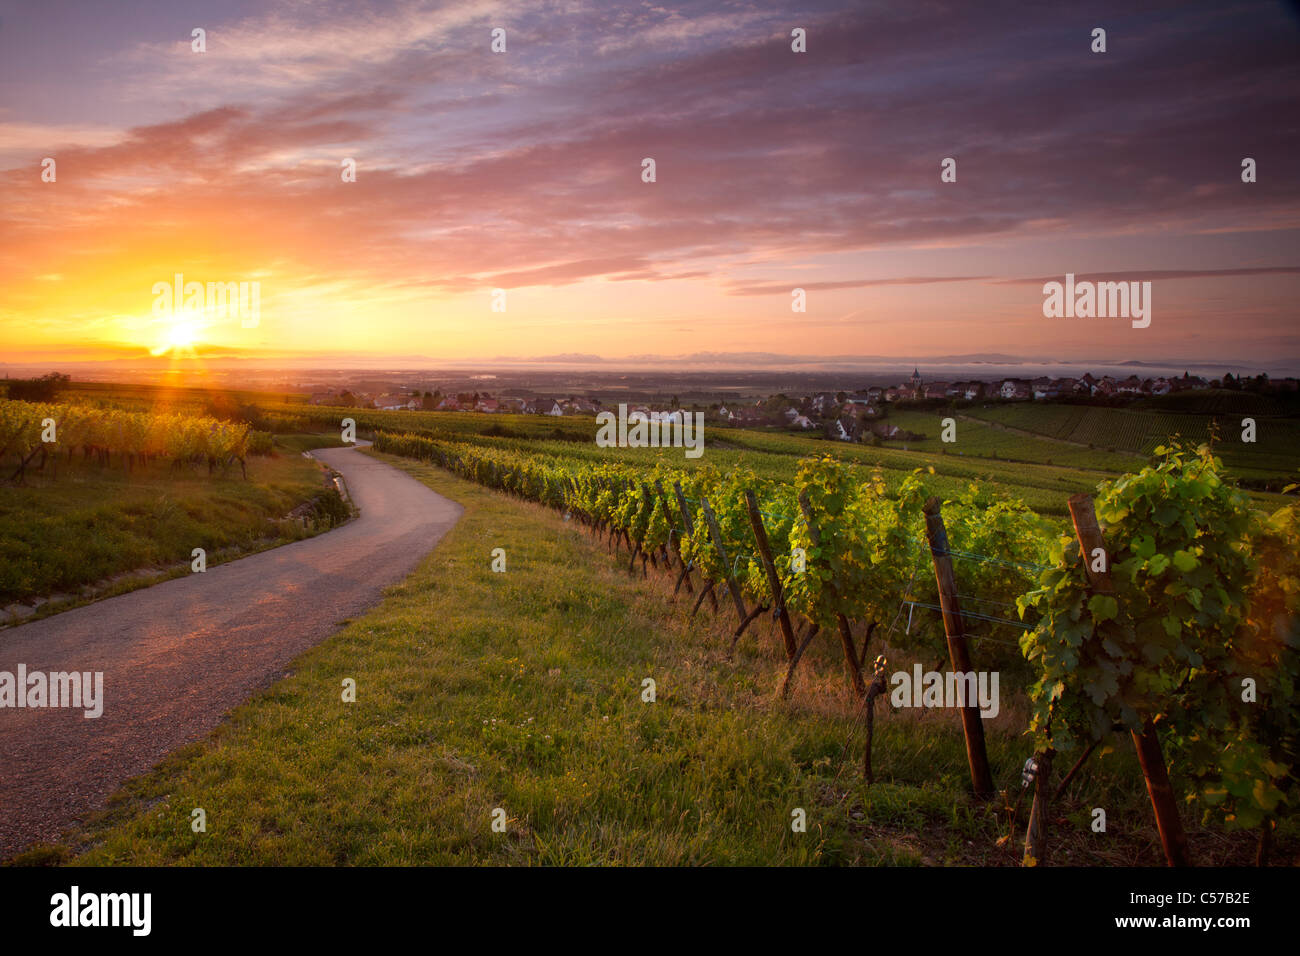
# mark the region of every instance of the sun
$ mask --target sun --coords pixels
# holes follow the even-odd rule
[[[195,317],[182,314],[173,317],[163,330],[159,343],[150,351],[155,355],[160,355],[166,352],[176,352],[191,351],[200,340],[202,329],[200,324]]]

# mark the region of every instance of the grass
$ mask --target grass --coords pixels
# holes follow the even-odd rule
[[[1256,441],[1242,442],[1242,412],[1225,411],[1217,415],[1165,410],[1157,405],[1146,408],[1118,408],[1027,403],[972,407],[966,412],[975,418],[1044,435],[1048,438],[1085,444],[1116,452],[1148,454],[1175,434],[1193,442],[1208,441],[1213,424],[1220,436],[1215,449],[1228,467],[1241,477],[1262,478],[1295,473],[1300,467],[1300,420],[1256,415]],[[1222,407],[1270,408],[1264,397],[1227,394]]]
[[[733,664],[722,659],[729,622],[687,621],[688,605],[667,601],[671,586],[660,577],[633,577],[586,532],[553,512],[481,488],[420,463],[377,455],[465,506],[463,517],[429,557],[377,607],[298,659],[287,677],[233,712],[211,737],[180,752],[118,792],[104,813],[54,847],[35,847],[16,862],[95,864],[713,864],[1014,865],[1019,847],[997,845],[1008,824],[1003,813],[968,796],[960,722],[952,711],[881,711],[873,753],[878,783],[867,789],[859,777],[863,738],[834,647],[817,643],[800,671],[790,703],[776,698],[785,663],[767,624],[743,638]],[[1126,750],[1099,760],[1061,809],[1051,834],[1056,863],[1155,864],[1160,852],[1135,760]],[[1002,713],[986,727],[995,781],[1015,789],[1027,751],[1023,702],[1004,699]],[[1251,839],[1193,830],[1192,845],[1202,863],[1248,860]],[[1092,834],[1085,824],[1091,806],[1106,806],[1112,823],[1107,836]],[[490,552],[500,546],[508,554],[505,574],[490,572]],[[191,810],[206,810],[207,833],[191,831]],[[341,701],[342,681],[356,679],[357,702]],[[807,833],[791,832],[796,807],[807,813]],[[644,679],[656,681],[657,701],[642,702]],[[504,834],[490,828],[497,807],[509,820]]]
[[[178,567],[188,571],[193,547],[205,548],[210,565],[306,535],[299,525],[273,523],[324,490],[320,466],[300,456],[302,451],[334,442],[326,438],[305,435],[279,437],[277,455],[248,459],[249,480],[242,479],[237,468],[209,477],[205,469],[173,471],[164,461],[128,473],[116,465],[106,468],[74,459],[47,466],[47,474],[30,473],[25,486],[0,485],[0,606],[61,594],[67,597],[94,585],[97,597],[153,582]]]

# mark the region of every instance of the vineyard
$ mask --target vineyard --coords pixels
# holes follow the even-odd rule
[[[787,697],[803,653],[819,634],[829,638],[860,701],[867,732],[861,767],[867,783],[874,779],[871,729],[879,697],[888,695],[886,649],[922,661],[948,661],[955,672],[995,670],[1030,701],[1034,752],[1026,765],[1022,795],[1033,793],[1024,853],[1027,865],[1045,862],[1047,809],[1097,748],[1121,733],[1134,739],[1168,862],[1190,861],[1170,772],[1208,823],[1258,830],[1263,862],[1277,825],[1294,815],[1299,721],[1291,700],[1300,676],[1300,563],[1294,502],[1265,517],[1225,480],[1222,464],[1206,448],[1160,447],[1152,465],[1070,499],[1072,536],[1015,498],[971,486],[941,501],[924,469],[909,475],[891,491],[879,471],[826,457],[802,459],[789,482],[746,469],[626,464],[379,431],[375,450],[433,463],[486,486],[554,508],[577,520],[626,559],[629,573],[663,572],[691,602],[693,618],[707,602],[714,615],[735,616],[729,652],[744,638],[760,639],[764,615],[779,631],[787,666],[780,694]],[[982,798],[994,791],[977,708],[960,707],[973,789]],[[1074,766],[1054,791],[1048,787],[1054,756],[1071,756]]]
[[[8,457],[15,467],[9,479],[21,482],[33,461],[39,470],[62,452],[69,460],[79,448],[84,458],[108,466],[114,457],[128,470],[156,459],[168,459],[174,467],[207,464],[209,474],[238,462],[246,477],[245,461],[250,443],[250,425],[179,413],[132,411],[79,404],[48,404],[0,400],[0,464]]]

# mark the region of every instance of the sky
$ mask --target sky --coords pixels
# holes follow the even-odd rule
[[[721,365],[745,355],[902,357],[995,353],[1045,359],[1294,361],[1300,369],[1300,15],[1282,3],[979,3],[921,0],[893,3],[390,2],[0,2],[0,363],[197,354],[362,361],[619,360],[709,354]],[[1126,318],[1045,318],[1043,284],[1067,275],[1151,282],[1151,325],[1137,329]],[[208,310],[160,307],[154,285],[183,281],[259,284],[256,324]],[[1245,157],[1256,160],[1256,182],[1241,181]],[[806,312],[792,311],[792,289],[805,290]],[[1105,29],[1106,52],[1093,52],[1093,29]],[[946,158],[955,160],[956,182],[940,181]],[[806,53],[792,50],[794,29],[806,31]],[[643,182],[643,159],[655,160],[655,182]],[[193,29],[205,30],[205,52],[192,49]],[[491,50],[496,28],[505,31],[505,53]]]

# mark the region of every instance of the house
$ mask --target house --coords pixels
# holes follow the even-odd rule
[[[801,414],[792,419],[790,424],[803,430],[811,429],[815,427],[815,423],[805,415]]]
[[[1002,382],[1000,388],[1000,395],[1003,399],[1012,400],[1025,400],[1032,397],[1032,386],[1028,380],[1008,378]]]
[[[1092,395],[1107,397],[1117,394],[1117,384],[1114,379],[1107,375],[1098,380],[1092,389]]]
[[[1152,381],[1150,389],[1151,394],[1157,396],[1165,395],[1170,393],[1172,387],[1170,381],[1164,377],[1158,377]]]
[[[1133,395],[1142,393],[1142,381],[1134,375],[1132,375],[1116,384],[1116,391],[1121,394]]]
[[[978,399],[984,396],[985,392],[985,383],[978,381],[967,382],[964,394],[965,399],[970,400]]]
[[[902,391],[897,387],[889,387],[885,392],[884,398],[888,402],[894,402],[900,400],[903,396]]]
[[[828,436],[834,440],[849,441],[855,441],[860,433],[860,425],[852,416],[842,416],[828,426]]]
[[[441,400],[436,407],[436,411],[456,411],[460,409],[460,405],[456,398],[449,396]]]
[[[872,426],[871,432],[875,435],[884,439],[892,439],[902,437],[904,433],[898,426],[884,422]]]
[[[782,414],[786,418],[787,422],[791,422],[800,414],[797,408],[792,406],[784,409]]]
[[[1049,397],[1056,397],[1072,395],[1076,390],[1078,382],[1075,378],[1069,377],[1061,377],[1053,380],[1049,390]]]
[[[883,399],[884,390],[879,387],[871,387],[866,390],[866,396],[869,401],[874,404],[879,402]]]
[[[723,420],[729,422],[735,419],[735,415],[724,406],[720,406],[717,412],[718,417]]]
[[[934,382],[925,385],[921,390],[924,398],[930,399],[933,398],[941,399],[947,397],[948,384],[944,382]]]

